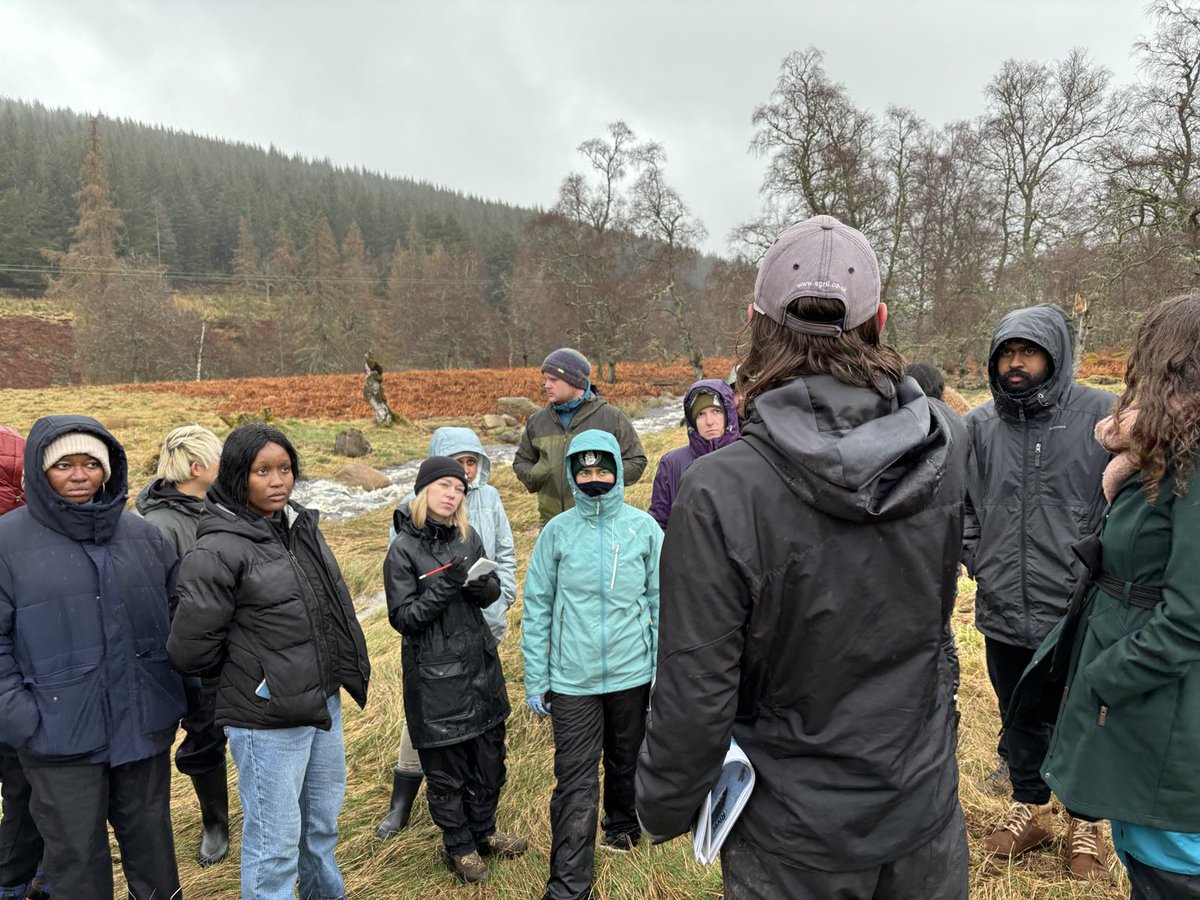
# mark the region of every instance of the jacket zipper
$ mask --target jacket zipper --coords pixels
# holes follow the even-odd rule
[[[622,546],[618,543],[615,547],[613,567],[611,580],[610,581],[609,590],[613,590],[615,586],[615,580],[617,575],[617,571],[620,551]]]
[[[1026,639],[1030,638],[1032,633],[1027,581],[1027,550],[1029,483],[1029,423],[1022,405],[1019,409],[1019,414],[1023,427],[1023,451],[1022,455],[1023,465],[1021,493],[1020,568],[1021,572],[1021,595]]]
[[[323,682],[322,691],[328,686],[323,677],[333,675],[329,653],[320,612],[317,606],[319,602],[300,565],[297,558],[290,547],[286,547],[287,553],[290,560],[302,594],[306,592],[310,598],[313,605],[310,609],[310,621],[313,627],[314,645],[317,649]]]
[[[607,659],[606,636],[606,594],[601,573],[600,588],[600,642],[601,664],[601,682],[602,692],[607,692]],[[598,559],[602,560],[604,556],[604,543],[603,538],[604,524],[603,520],[599,520],[597,530],[599,545]],[[597,499],[597,506],[599,511],[600,501]]]

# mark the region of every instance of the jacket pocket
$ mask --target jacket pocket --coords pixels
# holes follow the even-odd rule
[[[83,755],[103,748],[107,742],[107,737],[102,684],[97,665],[79,667],[49,676],[29,686],[39,712],[40,721],[37,729],[24,749],[34,754],[50,756]]]
[[[467,717],[471,711],[471,696],[469,690],[469,676],[465,659],[459,654],[448,653],[421,657],[418,666],[418,678],[421,708],[426,725]]]
[[[140,705],[144,733],[153,733],[177,726],[186,709],[186,701],[181,677],[171,667],[165,649],[140,652],[137,657],[140,666],[139,686],[142,696]]]

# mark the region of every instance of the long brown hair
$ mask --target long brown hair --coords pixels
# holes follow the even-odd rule
[[[876,317],[837,337],[809,335],[795,331],[761,314],[755,314],[739,333],[737,344],[738,369],[736,388],[746,406],[759,395],[801,376],[828,374],[845,384],[871,389],[889,399],[895,396],[897,384],[903,377],[905,363],[900,353],[881,341]],[[792,303],[794,315],[813,321],[830,321],[838,319],[845,313],[841,301],[821,298],[800,298]]]
[[[1173,494],[1184,496],[1195,467],[1195,456],[1200,442],[1200,294],[1190,294],[1159,303],[1147,313],[1138,327],[1127,363],[1125,377],[1126,389],[1116,405],[1116,417],[1135,406],[1139,413],[1130,433],[1130,452],[1142,472],[1143,491],[1151,501],[1157,500],[1160,484],[1172,468],[1175,478]]]

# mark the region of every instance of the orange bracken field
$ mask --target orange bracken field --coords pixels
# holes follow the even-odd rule
[[[362,397],[363,373],[335,375],[278,377],[184,382],[159,382],[119,385],[120,390],[131,392],[175,393],[186,396],[220,399],[218,410],[221,414],[258,413],[266,406],[275,417],[299,419],[368,419],[373,413]],[[496,398],[503,396],[524,396],[542,405],[541,378],[538,368],[461,370],[419,370],[384,373],[383,386],[391,410],[410,419],[481,415],[496,412]],[[597,386],[603,398],[619,402],[684,392],[694,379],[691,367],[682,361],[667,364],[622,362],[618,366],[618,383]],[[706,377],[726,378],[734,362],[727,358],[708,358],[704,365]]]

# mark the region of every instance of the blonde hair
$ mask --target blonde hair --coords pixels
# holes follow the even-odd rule
[[[167,434],[160,451],[157,473],[157,477],[174,484],[184,483],[192,479],[191,466],[193,462],[206,467],[219,460],[221,455],[222,443],[213,432],[197,424],[177,427]]]
[[[428,513],[428,501],[427,494],[428,486],[425,486],[409,503],[409,509],[413,525],[419,530],[424,529]],[[470,529],[466,495],[464,494],[460,503],[448,523],[458,531],[459,539],[465,541],[469,535]]]

